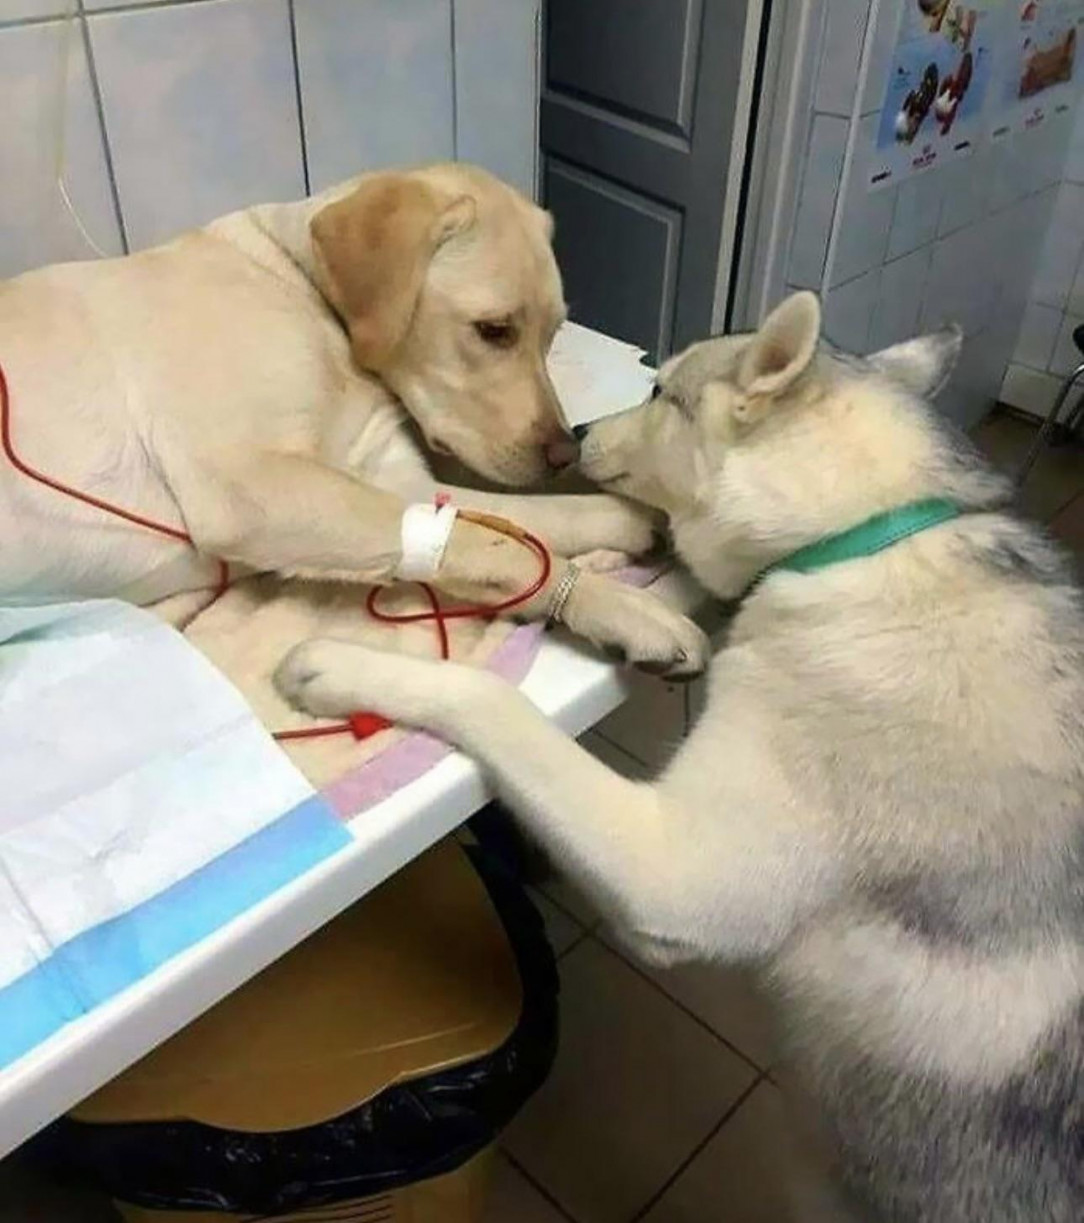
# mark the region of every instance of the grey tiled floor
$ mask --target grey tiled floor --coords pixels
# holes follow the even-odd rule
[[[540,900],[559,959],[562,982],[562,1044],[554,1074],[504,1137],[506,1165],[486,1223],[630,1223],[641,1219],[656,1223],[757,1223],[781,1219],[770,1141],[760,1141],[778,1127],[779,1091],[766,1075],[772,1058],[770,1021],[748,978],[738,970],[706,966],[659,972],[625,960],[611,937],[566,884],[546,885]]]

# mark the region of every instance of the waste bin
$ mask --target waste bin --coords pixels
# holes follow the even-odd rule
[[[128,1223],[229,1223],[267,1218],[323,1223],[468,1223],[481,1217],[489,1158],[496,1136],[547,1077],[557,1043],[557,974],[541,920],[516,880],[483,848],[444,841],[78,1107],[49,1131],[44,1150],[78,1177],[111,1196]]]

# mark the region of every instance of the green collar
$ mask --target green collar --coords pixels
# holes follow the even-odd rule
[[[873,555],[909,537],[955,518],[962,513],[960,506],[946,499],[933,498],[911,503],[872,517],[852,528],[824,538],[797,551],[765,568],[754,582],[756,586],[770,575],[780,571],[808,573],[842,562]]]

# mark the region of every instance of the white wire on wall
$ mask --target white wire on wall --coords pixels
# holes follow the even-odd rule
[[[68,98],[70,70],[73,40],[78,14],[78,0],[67,0],[62,19],[61,40],[58,65],[57,98],[57,115],[54,148],[54,169],[55,185],[61,202],[88,248],[101,258],[108,257],[108,252],[101,247],[90,234],[71,197],[66,178]]]

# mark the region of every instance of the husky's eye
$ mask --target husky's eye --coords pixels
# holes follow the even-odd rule
[[[652,388],[650,397],[652,401],[657,398],[661,393],[661,386],[657,383],[655,383]]]
[[[516,342],[518,335],[516,328],[510,320],[479,320],[473,324],[477,335],[486,343],[499,348],[511,348]]]

